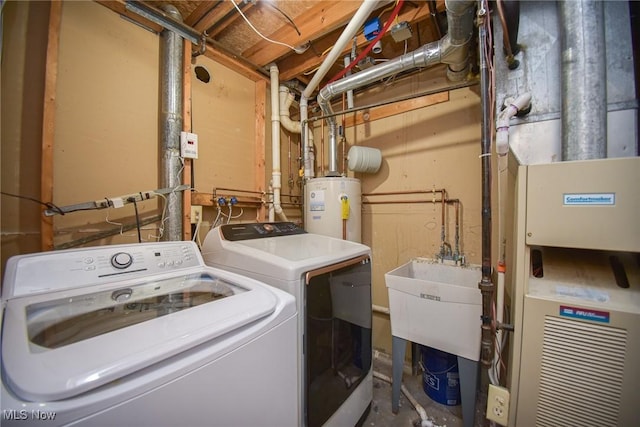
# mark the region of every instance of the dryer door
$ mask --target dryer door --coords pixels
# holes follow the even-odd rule
[[[372,349],[371,334],[372,314],[371,291],[371,264],[368,256],[362,256],[309,272],[306,276],[305,301],[306,307],[305,330],[305,383],[307,408],[306,409],[307,427],[321,426],[334,414],[356,389],[371,369]]]

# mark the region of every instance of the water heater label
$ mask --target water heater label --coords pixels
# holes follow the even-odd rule
[[[311,191],[310,196],[309,207],[310,211],[325,211],[325,199],[324,190],[319,191]]]
[[[586,193],[568,194],[564,193],[563,196],[563,204],[571,206],[574,205],[582,206],[589,205],[606,205],[610,206],[615,205],[615,193]]]
[[[610,319],[610,313],[608,312],[582,308],[577,307],[563,306],[561,304],[559,311],[560,316],[600,322],[609,323]]]

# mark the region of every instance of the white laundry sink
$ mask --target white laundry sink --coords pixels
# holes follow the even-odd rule
[[[463,267],[444,264],[426,258],[417,258],[385,274],[386,285],[388,289],[392,335],[475,361],[479,360],[480,352],[482,301],[478,283],[481,278],[481,269],[476,266]]]

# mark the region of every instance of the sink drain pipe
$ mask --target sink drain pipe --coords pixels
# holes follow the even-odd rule
[[[406,385],[402,384],[401,389],[403,393],[407,398],[414,408],[419,415],[421,420],[421,427],[435,427],[432,421],[427,418],[427,415],[425,410],[417,401],[405,386]],[[376,378],[386,382],[392,385],[392,379],[388,376],[376,371],[373,371],[373,376]]]

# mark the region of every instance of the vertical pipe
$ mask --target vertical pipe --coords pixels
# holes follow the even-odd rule
[[[490,367],[493,359],[493,336],[491,328],[492,318],[492,308],[494,287],[491,276],[492,265],[491,258],[491,160],[491,138],[490,113],[491,109],[490,94],[490,80],[486,48],[487,42],[487,32],[485,22],[486,18],[486,9],[482,7],[478,10],[479,32],[479,44],[481,104],[482,111],[481,136],[482,182],[482,248],[481,252],[482,260],[481,268],[482,276],[479,286],[482,296],[482,327],[481,350],[481,362],[485,367]]]
[[[602,1],[583,0],[581,1],[558,1],[558,8],[561,25],[562,103],[562,161],[606,158],[607,153],[606,134],[607,136],[606,65],[604,23],[604,10]]]
[[[305,163],[305,169],[304,178],[313,178],[313,159],[312,146],[309,142],[308,126],[307,122],[308,118],[308,100],[327,73],[347,45],[358,32],[360,28],[373,10],[378,6],[378,0],[363,0],[360,7],[343,31],[331,50],[312,79],[302,93],[300,101],[300,119],[302,126],[302,138]]]
[[[180,156],[180,135],[183,124],[183,58],[184,46],[183,39],[173,31],[165,29],[160,33],[160,48],[161,96],[159,124],[160,140],[160,176],[162,188],[175,188],[181,184],[180,172],[182,168],[182,162]],[[162,241],[177,241],[182,240],[182,207],[181,192],[172,192],[167,195],[166,206],[167,217],[164,223],[164,230],[161,237]],[[182,22],[182,18],[177,9],[171,5],[165,5],[162,9],[175,20]]]

